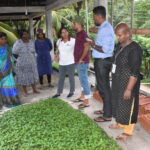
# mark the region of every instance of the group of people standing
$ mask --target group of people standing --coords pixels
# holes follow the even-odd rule
[[[142,59],[142,51],[139,45],[134,41],[132,39],[131,34],[132,36],[131,30],[127,24],[123,23],[118,24],[114,32],[113,28],[110,23],[106,19],[106,11],[103,6],[99,6],[93,9],[93,16],[95,23],[98,27],[91,28],[90,31],[96,34],[96,38],[95,41],[89,38],[87,34],[84,30],[84,26],[83,19],[78,17],[74,21],[74,29],[76,32],[76,38],[71,38],[67,29],[63,28],[61,31],[62,38],[58,40],[57,45],[58,50],[56,54],[59,56],[60,70],[60,74],[58,87],[57,94],[52,97],[54,98],[59,97],[62,92],[65,77],[67,70],[69,75],[70,83],[70,92],[67,97],[73,96],[74,92],[74,68],[78,69],[77,70],[82,90],[81,91],[81,95],[76,99],[72,102],[83,102],[77,106],[81,109],[90,106],[89,101],[91,95],[89,83],[88,78],[88,69],[90,61],[90,53],[89,49],[92,49],[92,56],[94,60],[94,66],[96,81],[96,87],[104,102],[103,106],[103,110],[98,110],[93,113],[101,116],[94,119],[97,122],[106,122],[111,121],[113,116],[116,120],[116,124],[111,124],[109,127],[112,129],[116,129],[123,128],[124,130],[122,134],[117,137],[117,140],[126,140],[131,137],[136,121],[137,123],[138,110],[139,98],[140,76],[140,67]],[[115,33],[118,40],[118,43],[115,49]],[[110,73],[112,76],[112,86],[110,86]]]
[[[96,38],[95,42],[90,42],[90,44],[93,48],[93,53],[95,73],[97,82],[97,88],[104,102],[103,110],[99,110],[93,113],[101,115],[100,117],[95,118],[95,121],[102,122],[111,121],[113,116],[116,120],[116,124],[111,124],[109,127],[112,129],[116,129],[123,128],[124,132],[115,139],[120,140],[126,140],[132,136],[134,127],[137,121],[139,100],[140,76],[140,67],[142,59],[142,51],[140,46],[136,42],[132,40],[132,35],[131,30],[128,25],[124,23],[120,23],[116,26],[115,31],[116,36],[118,40],[118,43],[114,52],[114,32],[112,27],[106,20],[106,12],[104,7],[99,6],[99,7],[94,8],[93,12],[94,16],[95,23],[100,26],[96,29],[94,28],[90,30],[96,33]],[[109,75],[111,71],[112,77],[112,86],[110,89]]]
[[[40,83],[42,89],[43,87],[43,75],[47,75],[48,85],[50,87],[54,87],[51,83],[51,75],[53,71],[52,66],[52,62],[50,52],[52,49],[52,44],[50,40],[46,38],[45,37],[45,33],[44,35],[43,30],[39,29],[38,31],[37,29],[37,39],[36,41],[30,40],[28,32],[26,30],[22,30],[20,33],[20,39],[15,42],[12,49],[10,48],[6,45],[7,41],[7,36],[4,32],[0,32],[0,66],[0,99],[0,109],[4,106],[9,107],[13,107],[19,105],[21,103],[18,96],[18,91],[16,87],[16,83],[18,86],[22,86],[24,95],[25,97],[29,95],[28,94],[27,87],[31,85],[33,92],[33,93],[37,94],[41,93],[36,89],[36,84],[39,79]],[[15,69],[15,74],[14,71],[14,62],[16,66]],[[15,75],[16,80],[15,82],[14,77]]]
[[[101,116],[95,118],[95,122],[102,122],[111,121],[113,116],[116,120],[116,124],[112,124],[108,127],[115,129],[123,128],[124,130],[122,134],[117,137],[118,140],[127,140],[133,133],[134,126],[137,121],[139,97],[140,77],[140,68],[142,57],[142,51],[139,45],[131,39],[131,30],[126,23],[122,23],[118,24],[114,31],[111,25],[106,19],[106,9],[102,6],[98,6],[93,9],[93,16],[95,23],[98,27],[89,30],[97,35],[95,41],[89,38],[87,34],[84,30],[84,23],[82,18],[78,17],[74,20],[74,29],[76,32],[76,38],[71,37],[67,28],[62,28],[60,31],[61,38],[57,42],[57,47],[56,56],[59,62],[59,77],[57,93],[52,98],[57,98],[62,94],[66,73],[68,73],[70,85],[70,90],[67,97],[71,97],[74,95],[75,85],[74,73],[76,67],[81,86],[81,95],[72,102],[83,102],[77,106],[81,109],[90,106],[89,101],[91,97],[90,87],[88,79],[88,69],[90,61],[90,49],[92,49],[92,56],[94,60],[94,66],[96,81],[96,87],[104,102],[103,109],[95,111],[94,113]],[[38,94],[39,92],[36,88],[35,84],[39,77],[41,86],[43,86],[43,75],[47,75],[47,78],[49,87],[54,87],[51,83],[52,66],[52,62],[50,54],[52,47],[51,41],[45,37],[45,35],[42,30],[37,30],[37,40],[34,42],[30,40],[27,31],[22,31],[20,35],[21,39],[16,42],[13,47],[13,52],[6,45],[6,34],[0,32],[0,94],[1,98],[0,103],[1,107],[3,102],[7,105],[16,105],[20,104],[17,96],[18,94],[13,77],[12,70],[13,67],[12,54],[13,53],[17,61],[16,64],[16,83],[22,86],[24,91],[24,96],[28,96],[27,88],[28,84],[32,86],[33,92]],[[118,43],[114,52],[115,42],[115,33],[118,40]],[[112,75],[112,88],[110,85],[110,72]]]
[[[47,75],[48,83],[50,87],[52,87],[51,82],[52,67],[52,63],[51,59],[50,52],[52,49],[52,44],[50,40],[46,38],[45,37],[45,33],[44,35],[43,30],[38,30],[37,33],[37,39],[34,43],[34,41],[29,39],[29,35],[27,31],[23,30],[22,30],[20,34],[21,39],[15,42],[14,46],[13,47],[13,53],[16,59],[16,83],[21,86],[23,87],[24,95],[25,96],[29,95],[28,94],[27,90],[27,86],[31,85],[33,90],[33,93],[37,93],[38,94],[39,92],[36,87],[36,83],[38,80],[39,78],[41,86],[42,87],[43,85],[43,75]]]

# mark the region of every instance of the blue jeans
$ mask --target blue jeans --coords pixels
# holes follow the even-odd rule
[[[80,63],[82,64],[77,64],[76,66],[79,78],[82,89],[83,87],[83,92],[86,99],[87,99],[91,97],[90,92],[90,88],[88,78],[88,65],[90,64],[84,63]]]

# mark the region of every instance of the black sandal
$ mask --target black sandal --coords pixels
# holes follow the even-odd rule
[[[94,119],[94,121],[99,122],[108,122],[113,120],[111,119],[107,119],[104,117],[98,117]]]
[[[81,109],[91,106],[89,104],[85,104],[83,103],[77,106],[79,107],[77,108]]]
[[[72,102],[76,103],[79,102],[83,102],[85,100],[78,98],[72,101]]]
[[[99,114],[104,114],[103,110],[96,110],[98,111],[94,111],[94,114],[101,115]]]

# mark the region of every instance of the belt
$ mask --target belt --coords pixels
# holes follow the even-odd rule
[[[113,57],[109,57],[105,58],[94,58],[94,60],[111,60],[112,58]]]

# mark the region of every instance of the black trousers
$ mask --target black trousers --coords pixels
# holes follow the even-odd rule
[[[112,111],[111,96],[111,92],[109,78],[109,74],[111,70],[112,63],[111,58],[107,58],[105,59],[95,59],[94,63],[94,67],[96,79],[97,85],[97,89],[99,92],[99,93],[103,99],[104,103],[103,105],[103,109],[104,113],[103,116],[108,118],[112,117]]]
[[[47,75],[47,79],[48,83],[51,83],[51,75]],[[40,84],[43,85],[43,76],[39,76]]]

